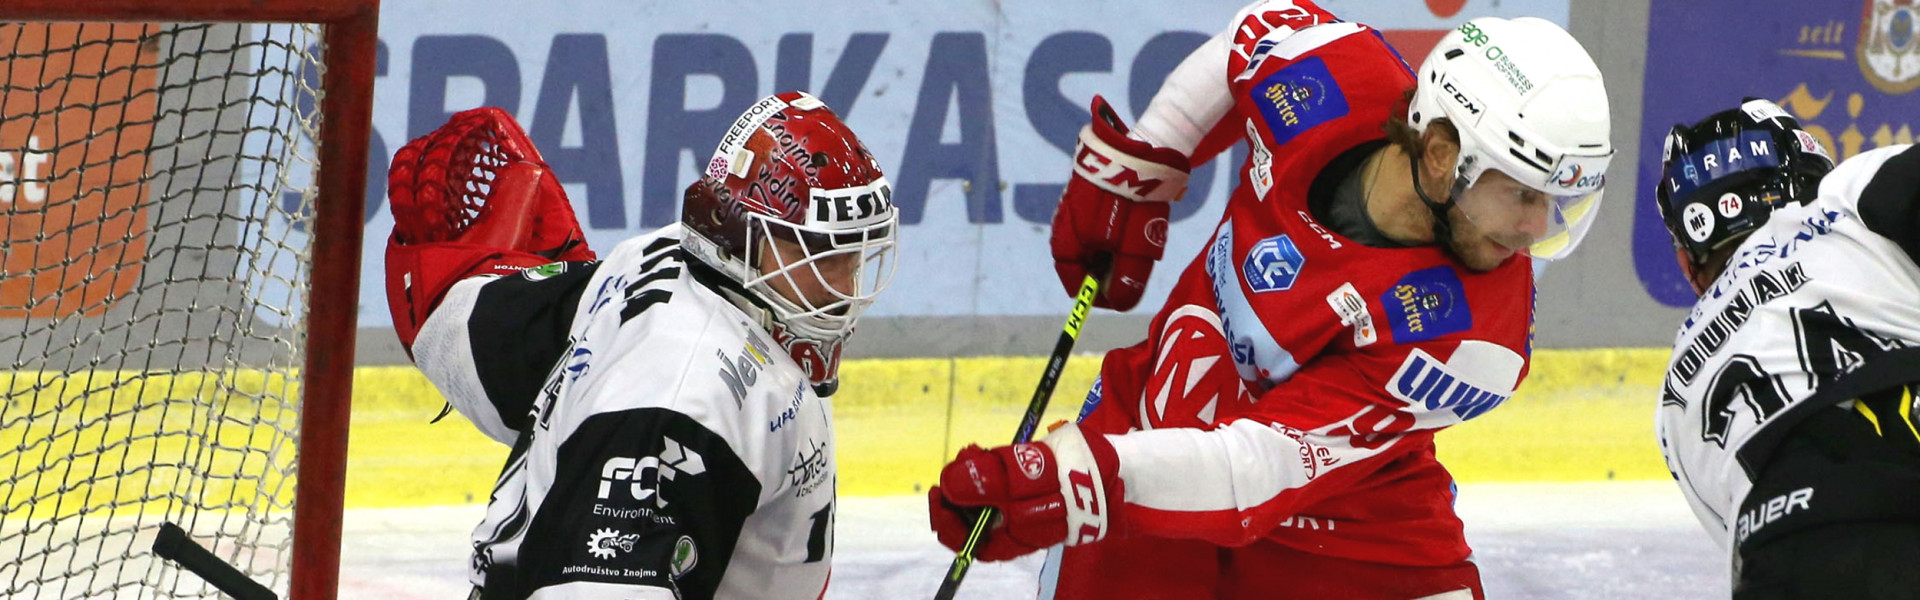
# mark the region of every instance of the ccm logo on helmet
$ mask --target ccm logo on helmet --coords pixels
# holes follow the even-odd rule
[[[836,228],[860,227],[881,222],[892,216],[891,189],[885,179],[879,179],[867,185],[831,190],[812,189],[808,225],[830,225]]]
[[[1443,89],[1451,95],[1453,99],[1473,115],[1477,116],[1482,112],[1478,105],[1478,103],[1464,92],[1455,86],[1451,80],[1446,80],[1442,85]]]

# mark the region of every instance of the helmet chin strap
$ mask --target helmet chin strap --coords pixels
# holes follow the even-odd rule
[[[1419,170],[1419,158],[1409,160],[1413,188],[1425,207],[1433,214],[1432,227],[1435,243],[1445,245],[1451,239],[1452,225],[1450,217],[1450,209],[1456,204],[1454,199],[1463,189],[1463,178],[1456,177],[1455,184],[1449,192],[1445,202],[1436,202],[1423,190]]]

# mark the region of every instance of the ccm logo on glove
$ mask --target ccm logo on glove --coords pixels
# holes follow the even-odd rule
[[[1158,198],[1154,193],[1168,182],[1164,179],[1146,176],[1109,156],[1102,154],[1101,150],[1111,150],[1111,147],[1098,147],[1094,145],[1082,144],[1076,159],[1076,170],[1084,173],[1090,179],[1099,183],[1101,187],[1127,197],[1136,198],[1143,202]]]

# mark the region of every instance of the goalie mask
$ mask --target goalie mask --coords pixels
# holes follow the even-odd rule
[[[1538,18],[1505,19],[1491,17],[1474,19],[1445,34],[1421,66],[1407,121],[1421,134],[1436,120],[1446,117],[1459,134],[1460,148],[1454,187],[1440,203],[1427,198],[1427,191],[1418,191],[1436,213],[1436,227],[1447,227],[1446,207],[1457,205],[1466,217],[1492,231],[1504,231],[1508,215],[1527,212],[1517,204],[1526,196],[1497,188],[1474,188],[1488,169],[1496,170],[1546,199],[1545,227],[1530,233],[1508,233],[1500,244],[1525,249],[1535,258],[1555,259],[1567,256],[1583,238],[1598,212],[1606,171],[1614,152],[1609,139],[1609,108],[1599,69],[1578,42],[1559,26]]]
[[[759,312],[762,323],[805,371],[821,396],[831,395],[835,387],[842,342],[852,333],[857,320],[892,277],[897,218],[890,187],[874,157],[840,119],[818,99],[803,92],[788,92],[758,100],[729,127],[700,179],[686,189],[682,214],[687,252],[737,285],[742,307]]]

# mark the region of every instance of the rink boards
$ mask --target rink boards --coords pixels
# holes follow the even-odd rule
[[[1536,353],[1532,372],[1516,396],[1495,411],[1439,435],[1440,456],[1460,481],[1473,482],[1648,480],[1667,478],[1650,426],[1666,352],[1658,349],[1543,350]],[[885,496],[923,492],[947,457],[967,443],[994,445],[1008,442],[1044,363],[1044,357],[979,357],[971,358],[852,360],[842,366],[843,388],[834,399],[842,495]],[[444,402],[413,367],[362,367],[356,371],[346,502],[357,508],[484,503],[509,448],[487,439],[456,414],[431,424]],[[148,412],[133,421],[101,419],[113,402],[66,402],[68,408],[19,428],[9,426],[0,442],[17,450],[26,428],[59,427],[58,443],[0,463],[0,479],[16,483],[4,496],[10,510],[32,505],[37,517],[113,502],[119,515],[146,499],[163,497],[148,485],[121,485],[111,496],[82,482],[119,473],[149,478],[143,457],[191,453],[157,432],[172,429],[212,429],[229,447],[268,442],[260,423],[289,421],[279,402],[231,401],[217,416]],[[1078,410],[1098,366],[1098,356],[1076,356],[1067,367],[1045,422],[1070,419]],[[271,489],[257,489],[258,482],[224,481],[202,488],[166,492],[224,496],[291,495],[274,477]],[[44,466],[45,454],[82,455],[84,464],[62,465],[25,486],[20,470]],[[198,394],[212,388],[196,378],[167,385],[148,380],[143,393]],[[255,452],[234,452],[233,460],[285,460],[284,452]],[[8,400],[15,413],[28,398],[16,393]],[[149,483],[171,488],[180,483],[167,476]],[[121,404],[136,391],[120,386]],[[274,385],[264,380],[245,387]],[[72,387],[103,389],[99,384]]]
[[[1440,434],[1440,456],[1461,482],[1664,480],[1668,477],[1651,430],[1660,377],[1669,353],[1663,349],[1604,349],[1600,350],[1541,350],[1535,354],[1532,373],[1514,398],[1489,414]],[[973,358],[850,360],[841,368],[844,383],[834,402],[842,496],[885,496],[923,492],[949,456],[968,443],[1002,445],[1010,439],[1045,361],[1044,357],[981,357]],[[435,425],[427,424],[443,403],[412,367],[368,367],[357,371],[347,504],[356,507],[386,507],[484,502],[508,448],[483,437],[455,414]],[[1076,413],[1098,367],[1098,356],[1075,356],[1064,373],[1045,422],[1069,419]]]

